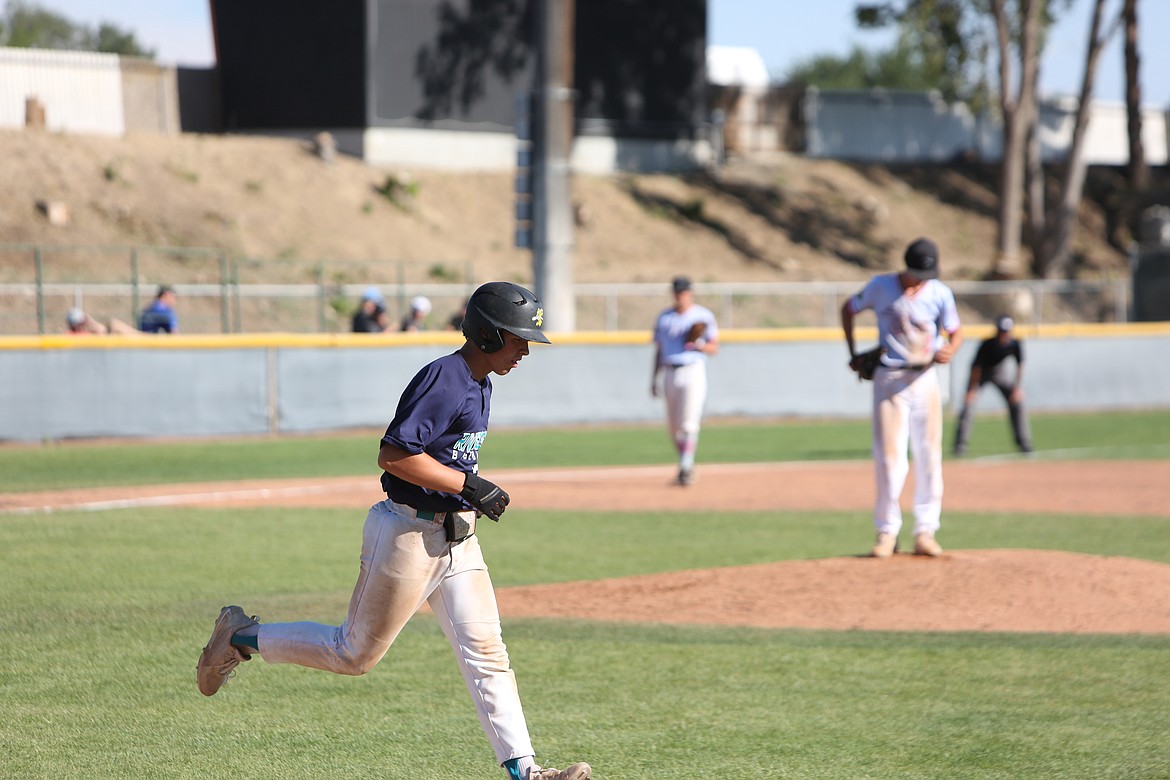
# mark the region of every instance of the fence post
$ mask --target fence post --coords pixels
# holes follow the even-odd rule
[[[221,332],[226,333],[231,333],[229,313],[229,282],[227,256],[225,252],[219,252],[220,270],[221,306]]]
[[[139,300],[139,283],[138,251],[136,247],[130,249],[131,277],[131,309],[129,317],[131,323],[138,324]]]
[[[38,332],[41,336],[45,334],[45,313],[44,290],[43,261],[42,249],[38,246],[34,250],[35,277]]]
[[[408,311],[407,296],[405,286],[405,271],[403,262],[397,263],[397,282],[398,288],[397,292],[398,306],[398,317],[404,317]]]
[[[324,281],[324,268],[322,264],[318,264],[315,269],[317,289],[318,332],[326,333],[326,318],[325,313],[326,297]]]
[[[231,286],[233,309],[234,321],[235,325],[234,332],[242,332],[242,311],[240,298],[239,279],[239,261],[234,259],[231,263]]]

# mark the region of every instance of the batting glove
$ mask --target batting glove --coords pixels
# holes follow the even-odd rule
[[[509,495],[495,484],[476,475],[470,473],[466,475],[465,482],[460,494],[469,503],[484,515],[497,523],[510,501]]]

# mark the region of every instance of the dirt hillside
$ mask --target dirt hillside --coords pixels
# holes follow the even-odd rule
[[[0,241],[45,244],[196,246],[224,250],[234,257],[353,261],[356,281],[446,282],[495,277],[532,280],[530,253],[512,247],[512,174],[452,173],[376,169],[346,156],[326,164],[303,141],[255,137],[132,135],[121,139],[3,130]],[[777,156],[735,160],[714,175],[662,175],[576,176],[572,185],[579,216],[574,257],[576,282],[660,282],[681,271],[701,281],[860,280],[896,262],[907,240],[929,233],[940,245],[948,279],[977,279],[991,266],[994,196],[987,172],[942,167],[898,170]],[[1083,275],[1125,270],[1125,256],[1106,244],[1102,212],[1087,207],[1075,242]],[[93,279],[92,255],[54,258],[54,274]],[[268,282],[303,281],[303,263],[264,265]],[[68,225],[51,225],[37,203],[64,202],[71,218]],[[0,281],[13,280],[13,257],[0,251]]]

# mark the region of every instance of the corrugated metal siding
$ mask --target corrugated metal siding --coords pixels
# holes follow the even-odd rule
[[[35,97],[45,108],[46,128],[52,131],[99,134],[120,136],[124,133],[122,80],[118,55],[81,52],[32,49],[0,48],[0,127],[20,128],[25,126],[26,98]]]
[[[805,98],[805,117],[808,128],[807,153],[809,157],[818,157],[878,161],[945,161],[972,150],[975,142],[975,120],[963,106],[948,106],[934,93],[910,92],[887,90],[855,91],[822,91],[809,89]]]
[[[807,155],[811,157],[886,162],[919,162],[944,161],[966,152],[986,161],[998,161],[1002,153],[1001,123],[985,113],[973,118],[963,106],[947,106],[932,93],[887,91],[819,91],[811,88],[805,96],[804,115],[807,128]],[[1090,165],[1124,165],[1129,157],[1124,105],[1098,102],[1091,106],[1085,148],[1085,162]],[[1077,101],[1068,99],[1041,103],[1039,131],[1042,158],[1047,162],[1063,161],[1071,142]],[[1170,120],[1166,111],[1149,108],[1143,109],[1143,142],[1148,164],[1165,165],[1170,154],[1167,125]]]

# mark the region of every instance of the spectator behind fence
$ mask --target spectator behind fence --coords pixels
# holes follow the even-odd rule
[[[70,309],[66,316],[67,328],[67,333],[71,335],[78,335],[105,334],[110,331],[107,327],[93,318],[78,306]]]
[[[429,299],[424,296],[419,295],[414,297],[411,301],[410,310],[400,323],[400,331],[406,332],[413,331],[422,331],[426,329],[425,319],[432,309],[432,305]]]
[[[139,325],[139,330],[144,333],[168,333],[173,334],[179,332],[179,324],[177,315],[175,310],[176,294],[172,287],[164,285],[159,287],[156,297],[152,302],[141,314]]]
[[[389,321],[385,306],[385,301],[381,292],[377,287],[371,286],[365,290],[358,309],[353,316],[352,323],[352,330],[356,333],[381,333],[389,330]]]

